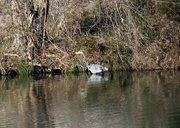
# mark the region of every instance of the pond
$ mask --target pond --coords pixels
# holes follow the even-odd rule
[[[64,75],[58,75],[42,77],[28,76],[19,76],[14,78],[0,77],[0,128],[10,127],[17,128],[62,128],[66,127],[83,128],[92,128],[90,127],[99,128],[180,128],[180,71],[152,71],[150,72],[123,72],[105,73],[104,76],[98,75],[89,76],[83,73]]]

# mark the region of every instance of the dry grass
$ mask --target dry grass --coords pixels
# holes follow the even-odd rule
[[[21,1],[17,1],[13,0],[11,4],[9,4],[5,1],[1,1],[1,10],[0,18],[8,19],[6,17],[11,17],[9,21],[1,20],[1,37],[0,41],[2,49],[0,55],[3,59],[2,67],[6,67],[5,64],[7,61],[10,65],[14,62],[10,59],[19,56],[19,61],[24,60],[31,63],[40,63],[49,67],[54,67],[63,69],[72,67],[77,64],[79,67],[84,68],[83,62],[78,57],[74,55],[74,51],[82,50],[86,53],[89,63],[97,63],[108,67],[113,70],[119,69],[123,70],[132,69],[140,70],[145,69],[161,69],[177,67],[180,65],[179,55],[180,39],[179,35],[180,31],[180,24],[176,21],[172,21],[165,15],[156,13],[156,6],[153,0],[148,1],[147,7],[136,7],[133,0],[128,3],[124,1],[118,1],[104,0],[100,1],[94,0],[86,1],[88,0],[72,0],[68,1],[64,0],[57,0],[51,1],[48,16],[45,25],[47,36],[45,40],[45,48],[41,48],[43,49],[42,55],[36,55],[34,61],[30,56],[30,50],[34,47],[32,44],[38,41],[37,33],[32,33],[28,25],[32,19],[28,19],[29,16],[26,13],[26,8],[28,4]],[[38,1],[34,1],[34,8],[38,7]]]

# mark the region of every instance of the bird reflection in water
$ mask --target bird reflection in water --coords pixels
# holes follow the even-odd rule
[[[108,77],[107,76],[97,75],[91,75],[88,80],[87,83],[88,84],[98,84],[108,80]]]
[[[89,77],[85,86],[85,88],[81,89],[81,98],[84,99],[87,97],[88,87],[89,85],[94,86],[100,86],[101,84],[102,83],[106,81],[108,81],[108,77],[107,76],[101,75],[95,74],[97,75],[92,75]]]

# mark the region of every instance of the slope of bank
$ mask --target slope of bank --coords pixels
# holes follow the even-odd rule
[[[85,53],[88,64],[99,64],[108,67],[110,71],[119,70],[175,70],[180,69],[180,25],[179,6],[178,2],[169,0],[160,3],[154,0],[146,1],[136,1],[132,0],[128,2],[122,1],[113,1],[108,0],[104,3],[94,0],[80,2],[80,1],[73,0],[70,2],[65,2],[61,1],[57,3],[55,2],[41,4],[37,1],[32,2],[28,1],[24,3],[20,1],[12,1],[10,5],[7,1],[1,1],[1,13],[0,18],[1,23],[0,28],[1,32],[0,43],[0,70],[1,74],[34,74],[49,73],[56,74],[82,71],[86,71],[86,67],[82,57],[83,56],[75,55],[75,52],[81,50]]]

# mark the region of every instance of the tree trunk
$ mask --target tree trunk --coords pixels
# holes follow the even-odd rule
[[[45,39],[47,39],[46,31],[45,26],[45,25],[47,18],[49,7],[49,0],[42,0],[37,2],[33,2],[33,0],[29,0],[28,4],[27,5],[27,10],[29,23],[29,27],[28,25],[30,32],[29,30],[29,34],[28,45],[29,45],[31,50],[30,49],[31,55],[31,59],[37,59],[38,63],[41,63],[41,59],[43,52],[44,54],[45,46]]]

